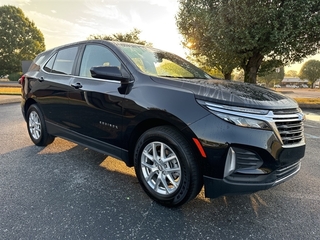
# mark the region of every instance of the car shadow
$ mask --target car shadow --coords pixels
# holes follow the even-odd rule
[[[24,198],[24,204],[27,209],[36,206],[39,210],[38,215],[43,216],[44,211],[58,212],[63,210],[66,215],[87,215],[98,221],[106,217],[113,221],[113,225],[122,224],[124,229],[121,236],[128,238],[132,236],[137,239],[150,237],[161,239],[161,232],[156,224],[166,225],[172,239],[186,239],[191,227],[201,229],[210,227],[214,231],[221,231],[218,229],[231,229],[234,224],[241,224],[248,228],[254,223],[262,224],[258,222],[264,218],[272,218],[276,215],[270,209],[283,210],[277,197],[270,201],[270,192],[266,191],[247,195],[227,196],[211,199],[205,198],[203,189],[195,199],[177,208],[166,208],[152,201],[142,190],[135,175],[133,168],[128,168],[123,162],[82,146],[57,138],[52,144],[46,147],[29,146],[0,155],[1,160],[0,173],[2,185],[2,192],[7,193],[3,196],[16,196],[13,198],[4,200],[12,203],[13,208],[17,208],[18,199]],[[111,226],[101,223],[110,232],[115,231]],[[6,176],[4,172],[12,173]],[[26,194],[23,189],[29,189]],[[47,220],[49,225],[51,220]]]
[[[105,179],[100,175],[108,172],[108,177],[112,177],[113,181],[123,181],[127,183],[133,183],[133,187],[135,191],[144,194],[136,177],[133,167],[127,167],[123,161],[114,158],[107,155],[59,138],[57,138],[52,144],[46,147],[30,146],[8,153],[11,155],[19,155],[14,157],[16,159],[20,162],[27,160],[29,164],[36,166],[36,164],[45,164],[43,165],[48,171],[49,167],[55,173],[59,173],[61,169],[65,174],[67,169],[72,169],[71,173],[69,174],[70,180],[75,176],[71,174],[74,170],[89,172],[94,179],[94,173],[103,180]],[[186,208],[193,207],[202,208],[214,206],[223,209],[230,208],[233,204],[238,205],[239,203],[247,205],[246,208],[251,208],[257,216],[257,209],[260,207],[266,207],[268,204],[257,194],[253,194],[230,196],[225,196],[214,199],[205,198],[204,193],[204,189],[202,189],[198,196],[192,201],[186,204]],[[6,154],[2,154],[1,158],[6,159]],[[26,159],[24,156],[33,156]],[[121,185],[119,185],[119,191],[121,191]],[[42,165],[38,165],[39,169]]]

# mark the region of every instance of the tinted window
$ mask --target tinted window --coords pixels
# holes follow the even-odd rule
[[[43,53],[41,54],[40,54],[34,59],[29,68],[29,71],[38,71],[40,68],[40,64],[44,62],[43,61],[45,58],[45,54]]]
[[[68,48],[60,50],[56,55],[51,58],[44,68],[46,71],[54,73],[65,74],[71,74],[75,60],[78,49],[78,47],[70,47],[72,48]]]
[[[90,69],[93,67],[98,66],[116,66],[120,68],[121,64],[121,63],[115,55],[107,48],[103,46],[97,45],[87,45],[85,49],[81,64],[80,71],[80,76],[89,77],[91,77]]]
[[[57,54],[56,54],[52,57],[51,58],[44,67],[44,70],[48,72],[52,72],[53,64]]]
[[[141,71],[147,74],[152,75],[163,77],[182,78],[199,79],[197,78],[206,79],[212,79],[209,75],[203,71],[187,61],[173,54],[152,48],[146,46],[129,44],[119,42],[115,43],[120,47],[123,52],[132,60]]]

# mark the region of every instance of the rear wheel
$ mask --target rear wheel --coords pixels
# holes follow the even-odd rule
[[[175,207],[183,204],[197,196],[202,187],[202,175],[196,161],[195,156],[186,140],[174,128],[167,126],[160,126],[151,129],[142,134],[136,145],[135,152],[135,168],[136,174],[141,185],[144,190],[152,199],[161,204],[170,207]]]
[[[27,122],[28,132],[31,139],[35,145],[42,146],[46,146],[51,143],[53,142],[54,138],[53,136],[47,133],[47,131],[43,115],[41,111],[37,105],[33,103],[29,108],[27,112]]]

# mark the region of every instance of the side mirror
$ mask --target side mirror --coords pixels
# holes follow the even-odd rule
[[[118,80],[124,82],[129,82],[130,80],[130,75],[125,70],[121,71],[117,66],[96,66],[98,67],[93,67],[90,69],[91,75],[93,78],[97,78],[114,80]]]

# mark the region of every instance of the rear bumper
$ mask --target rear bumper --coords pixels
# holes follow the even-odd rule
[[[301,162],[299,161],[293,164],[276,170],[269,174],[265,175],[252,175],[238,174],[234,174],[223,179],[212,178],[210,177],[204,176],[205,196],[208,198],[216,198],[225,195],[250,194],[259,191],[268,189],[281,183],[287,180],[297,174],[300,170]]]

